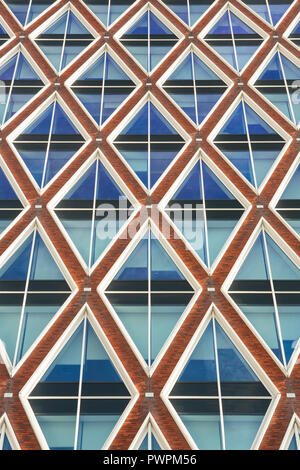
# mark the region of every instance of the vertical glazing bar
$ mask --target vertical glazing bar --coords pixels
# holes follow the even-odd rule
[[[74,440],[74,450],[77,450],[78,444],[79,427],[80,421],[80,414],[81,402],[82,388],[83,372],[84,364],[86,353],[86,341],[87,319],[85,314],[84,320],[84,324],[82,340],[81,358],[80,371],[79,379],[78,398],[77,406],[76,419],[75,433]]]
[[[212,318],[213,328],[214,352],[215,354],[216,366],[217,380],[218,396],[219,406],[220,416],[221,432],[222,450],[226,450],[225,431],[224,424],[224,420],[222,402],[222,395],[220,379],[219,367],[218,354],[218,348],[216,335],[215,322],[215,318],[214,315]]]

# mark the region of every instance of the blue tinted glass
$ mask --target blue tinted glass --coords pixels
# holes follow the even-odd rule
[[[120,415],[114,415],[110,414],[106,415],[89,414],[85,415],[81,413],[80,415],[77,446],[77,450],[101,450],[104,444],[120,417]]]
[[[12,255],[4,266],[0,270],[0,280],[26,280],[27,278],[30,256],[32,245],[33,238],[33,234],[31,234],[16,252]]]
[[[300,178],[300,166],[298,166],[282,195],[281,200],[286,200],[291,199],[291,200],[300,198],[299,192]]]
[[[284,350],[287,362],[289,361],[295,349],[299,336],[300,326],[299,305],[294,306],[292,305],[278,305],[278,312],[280,321],[280,325],[282,336]]]
[[[216,341],[217,345],[219,369],[221,385],[227,382],[258,382],[259,380],[250,368],[247,363],[216,321],[215,330],[216,328]]]
[[[127,331],[139,351],[147,363],[148,361],[148,306],[142,305],[128,305],[124,306],[120,305],[113,305],[115,310]]]
[[[256,279],[265,280],[269,279],[268,267],[267,266],[266,256],[264,244],[263,237],[262,233],[260,233],[240,269],[236,277],[237,280]]]
[[[0,324],[1,328],[0,339],[4,342],[6,351],[9,357],[11,362],[13,362],[14,358],[15,351],[18,333],[20,319],[21,317],[22,305],[21,304],[17,305],[0,305]]]
[[[224,414],[224,425],[226,444],[226,450],[243,450],[250,449],[263,419],[264,415],[259,414],[251,416],[247,415],[236,415]],[[256,404],[253,400],[253,406]]]
[[[197,415],[184,414],[180,415],[181,419],[194,440],[198,449],[201,450],[222,450],[221,427],[221,422],[219,414],[210,414],[205,413]],[[218,408],[218,403],[219,402],[215,401],[215,407]]]
[[[17,357],[17,362],[21,360],[21,359],[34,342],[46,327],[50,321],[58,311],[61,305],[48,305],[44,306],[26,305],[22,324],[22,328],[20,334],[20,340]]]
[[[37,231],[36,233],[34,248],[32,258],[32,262],[30,276],[30,280],[60,280],[65,279],[49,251],[43,240]]]
[[[58,415],[37,415],[37,420],[39,424],[47,442],[50,450],[72,450],[74,447],[75,432],[76,424],[76,411],[67,415],[62,413]],[[77,403],[73,401],[74,403],[73,407],[76,409]]]
[[[240,305],[241,310],[270,348],[280,361],[283,361],[280,345],[274,307],[273,305]]]
[[[0,199],[7,200],[18,200],[18,198],[15,192],[7,178],[1,167],[0,168]]]
[[[200,339],[189,360],[178,380],[180,382],[217,382],[217,378],[216,363],[212,321],[211,320]]]
[[[115,278],[115,280],[148,280],[148,242],[147,238],[143,238],[139,243],[126,261],[121,269]]]
[[[151,232],[151,280],[183,280],[184,277],[166,251]]]
[[[58,211],[57,213],[63,226],[82,257],[86,264],[89,265],[91,235],[93,219],[93,211],[85,211],[84,215],[84,219],[82,218],[78,220],[74,217],[73,219],[60,217],[60,212]]]
[[[5,435],[3,445],[3,450],[12,450],[12,448],[7,436],[8,435]]]
[[[83,321],[68,341],[51,365],[41,380],[41,382],[70,382],[79,384],[81,359],[82,355],[83,337],[84,326]]]
[[[283,251],[273,240],[266,232],[266,240],[272,276],[274,280],[300,280],[300,271],[298,268]]]
[[[297,447],[296,438],[294,434],[293,437],[290,443],[288,450],[297,450]]]
[[[85,345],[85,350],[83,368],[83,383],[89,382],[93,383],[98,382],[121,382],[121,379],[99,339],[89,322],[87,322],[87,327]]]

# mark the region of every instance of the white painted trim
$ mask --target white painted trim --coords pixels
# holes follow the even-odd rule
[[[9,419],[7,413],[5,412],[0,419],[0,431],[3,424],[5,428],[5,432],[12,448],[12,450],[21,450],[21,449],[15,434]]]
[[[169,450],[171,449],[168,443],[161,430],[157,424],[150,412],[148,414],[140,428],[137,434],[130,445],[129,450],[139,450],[140,447],[144,439],[148,433],[148,427],[150,424],[152,433],[160,446],[162,450]]]

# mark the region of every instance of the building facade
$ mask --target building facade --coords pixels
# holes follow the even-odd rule
[[[300,449],[300,204],[300,0],[133,0],[0,0],[0,12],[0,449],[27,450],[53,449],[244,450]]]

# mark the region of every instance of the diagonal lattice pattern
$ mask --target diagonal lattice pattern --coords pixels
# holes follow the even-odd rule
[[[284,110],[257,88],[254,78],[258,79],[274,56],[284,56],[295,68],[300,60],[299,47],[284,35],[299,12],[300,2],[296,0],[283,12],[271,12],[273,25],[262,8],[248,8],[243,1],[231,0],[231,11],[252,29],[253,24],[263,33],[264,42],[259,47],[259,52],[251,55],[238,67],[233,67],[202,39],[224,14],[224,1],[207,2],[207,8],[190,18],[173,7],[171,2],[141,0],[110,12],[106,9],[108,2],[102,2],[97,14],[91,3],[77,0],[42,3],[40,10],[24,8],[20,15],[13,8],[13,2],[0,1],[0,15],[4,30],[12,33],[9,41],[0,44],[0,68],[17,54],[30,60],[30,66],[39,79],[38,89],[29,101],[16,77],[4,78],[5,88],[13,91],[14,79],[21,88],[14,113],[7,108],[9,119],[3,120],[0,145],[1,161],[28,203],[28,207],[3,233],[0,240],[1,267],[12,254],[13,246],[19,243],[27,229],[38,223],[45,233],[49,247],[55,246],[59,259],[74,284],[73,294],[61,312],[38,338],[23,361],[11,370],[0,361],[0,416],[6,413],[13,432],[23,450],[41,449],[41,440],[25,410],[27,384],[78,314],[87,304],[93,316],[136,390],[136,399],[127,413],[121,426],[115,428],[109,443],[110,449],[129,449],[150,412],[170,449],[190,449],[190,444],[181,425],[169,408],[167,398],[161,393],[213,303],[249,354],[253,357],[279,394],[262,434],[255,440],[258,449],[279,449],[294,412],[300,414],[300,371],[296,351],[288,357],[294,358],[286,367],[271,354],[233,303],[227,292],[241,266],[244,247],[250,247],[253,236],[264,229],[275,239],[283,240],[283,248],[299,268],[300,244],[297,234],[274,209],[287,181],[286,175],[293,173],[299,151],[298,110],[293,100],[293,90],[289,78],[279,77],[287,102]],[[166,347],[149,380],[148,370],[142,365],[109,309],[103,294],[103,282],[108,273],[113,272],[124,254],[130,251],[130,241],[122,229],[93,271],[88,274],[54,217],[53,208],[62,197],[68,183],[86,164],[99,149],[121,188],[131,194],[134,208],[129,225],[146,224],[149,216],[159,233],[166,226],[170,227],[170,236],[164,245],[188,273],[198,294]],[[184,240],[177,237],[160,204],[171,198],[171,190],[199,151],[206,155],[216,174],[224,174],[246,209],[246,215],[210,274],[192,252],[186,249]],[[149,96],[173,127],[180,128],[185,137],[186,144],[181,153],[164,172],[151,192],[136,177],[114,148],[114,139],[120,132],[120,124]],[[16,129],[32,125],[31,116],[50,103],[54,96],[77,119],[87,143],[63,165],[43,190],[10,145],[17,139]],[[240,170],[219,152],[211,138],[224,115],[229,117],[233,105],[242,97],[255,108],[259,116],[270,115],[273,130],[283,136],[287,144],[275,165],[271,165],[261,186],[249,183]],[[106,119],[99,133],[99,126],[74,95],[69,81],[85,63],[99,58],[99,49],[109,48],[131,73],[137,86],[114,110],[113,119]],[[167,93],[162,84],[175,71],[174,64],[179,64],[192,48],[195,52],[229,86],[225,94],[215,103],[213,112],[197,127]],[[119,41],[120,31],[126,32],[147,9],[148,3],[162,22],[173,25],[178,40],[155,65],[142,67]],[[64,37],[59,61],[54,68],[49,55],[39,48],[38,37],[67,12],[83,21],[85,27],[92,36],[87,47],[75,53]],[[68,45],[70,54],[66,59],[62,49]],[[149,387],[155,398],[144,397]],[[14,399],[3,396],[7,392],[13,393]],[[288,391],[294,393],[294,399],[287,395]],[[76,30],[72,40],[78,41]],[[247,144],[252,141],[247,135]]]

